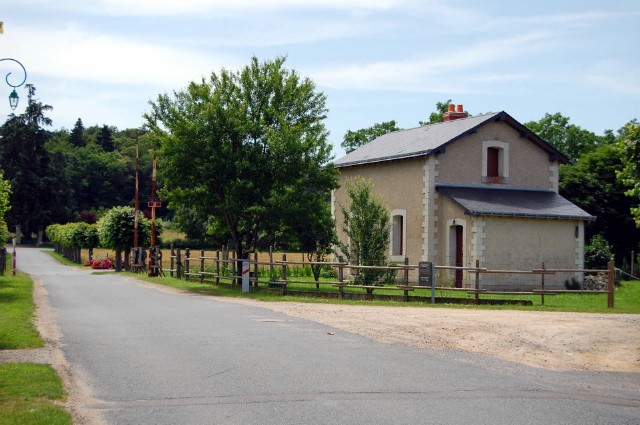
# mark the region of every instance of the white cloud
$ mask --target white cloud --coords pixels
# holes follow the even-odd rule
[[[631,67],[618,60],[607,60],[597,64],[590,70],[586,72],[584,79],[587,82],[599,88],[624,96],[640,96],[640,70],[636,67]]]
[[[121,16],[137,16],[198,15],[236,11],[256,11],[273,10],[289,8],[306,9],[316,8],[342,10],[385,10],[406,2],[405,0],[232,0],[112,0],[101,0],[90,2],[78,0],[67,0],[63,2],[46,0],[37,0],[32,2],[40,5],[47,3],[56,8],[65,8],[71,11],[79,11],[89,14],[105,14]]]
[[[336,66],[308,72],[320,86],[341,89],[388,90],[417,91],[458,92],[471,90],[467,83],[483,81],[487,82],[499,80],[506,73],[499,71],[502,67],[496,66],[496,74],[487,74],[475,75],[477,69],[486,65],[496,65],[515,56],[527,55],[536,50],[548,47],[548,42],[554,38],[551,32],[537,31],[507,38],[500,38],[462,47],[451,51],[445,51],[431,57],[422,57],[411,60],[374,62],[367,64],[352,64],[344,66]],[[512,78],[524,79],[522,74],[510,74]]]
[[[217,55],[209,55],[183,48],[176,48],[112,36],[91,33],[73,25],[69,25],[59,30],[32,28],[21,28],[6,37],[7,45],[19,45],[21,60],[31,73],[66,79],[84,80],[107,83],[157,85],[172,87],[185,86],[189,81],[210,75],[211,71],[218,70],[225,64],[229,66],[234,64],[233,59]]]

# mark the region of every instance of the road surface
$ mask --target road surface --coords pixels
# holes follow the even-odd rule
[[[61,334],[60,345],[76,386],[84,388],[84,396],[75,398],[84,423],[133,424],[368,424],[553,424],[640,424],[640,396],[637,373],[555,372],[448,350],[426,352],[402,345],[379,343],[354,334],[259,307],[200,296],[164,291],[112,273],[96,273],[58,264],[49,254],[36,249],[18,249],[18,267],[38,280],[48,293],[48,301]]]

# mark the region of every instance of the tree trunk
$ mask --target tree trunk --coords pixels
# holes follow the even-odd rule
[[[122,272],[122,250],[120,249],[116,249],[115,254],[116,255],[115,262],[115,271],[118,272]]]
[[[132,270],[131,269],[130,264],[130,260],[131,248],[126,248],[124,251],[124,269],[128,271]]]
[[[241,246],[240,248],[236,248],[236,262],[237,268],[236,266],[237,273],[236,284],[239,286],[243,285],[242,284],[242,265],[243,261],[249,258],[249,253],[244,251]]]

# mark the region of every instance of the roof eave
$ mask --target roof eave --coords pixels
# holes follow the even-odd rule
[[[592,222],[596,220],[596,216],[581,216],[565,215],[543,214],[510,213],[499,212],[483,211],[472,211],[463,207],[465,214],[473,216],[488,216],[499,217],[522,218],[556,219],[559,220],[576,220]]]
[[[342,168],[361,165],[385,162],[402,159],[406,159],[424,156],[428,156],[434,153],[439,151],[439,149],[431,149],[423,151],[415,152],[408,154],[400,154],[388,156],[380,158],[372,158],[364,160],[354,161],[338,164],[333,164],[338,168]]]

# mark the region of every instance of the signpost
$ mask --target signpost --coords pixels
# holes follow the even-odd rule
[[[419,277],[418,282],[419,286],[431,286],[431,303],[434,304],[435,302],[435,265],[431,262],[419,262],[418,268],[419,270]]]

